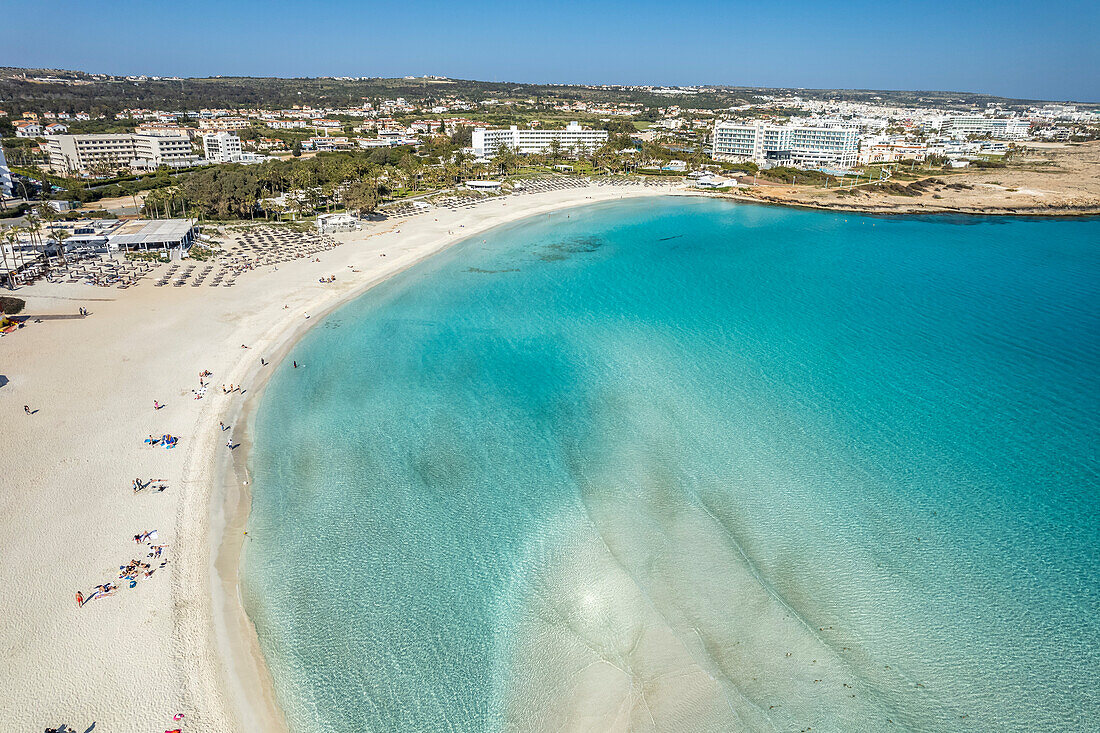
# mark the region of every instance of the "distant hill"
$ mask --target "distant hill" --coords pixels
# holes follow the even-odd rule
[[[651,87],[607,85],[556,85],[447,79],[438,77],[387,79],[236,77],[189,78],[125,77],[66,70],[0,67],[0,105],[14,115],[26,111],[81,111],[109,115],[126,108],[195,109],[206,107],[249,108],[284,108],[296,105],[339,107],[401,96],[412,102],[425,102],[452,95],[474,102],[495,98],[506,100],[633,102],[653,108],[678,104],[685,107],[714,110],[760,100],[762,96],[796,94],[804,98],[883,102],[907,106],[983,107],[991,101],[1009,108],[1033,105],[1037,100],[1019,100],[974,93],[924,91],[780,89],[718,85],[669,89]]]

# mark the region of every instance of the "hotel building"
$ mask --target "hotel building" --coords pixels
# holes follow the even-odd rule
[[[475,155],[480,158],[492,157],[505,147],[519,154],[534,154],[547,152],[551,149],[552,141],[556,140],[563,152],[576,150],[593,151],[608,141],[609,133],[605,130],[594,130],[582,128],[577,122],[571,122],[564,130],[538,129],[523,129],[513,126],[508,129],[492,129],[478,128],[472,132],[472,145]]]
[[[11,173],[6,161],[2,147],[0,147],[0,197],[8,197],[12,196],[13,188]]]
[[[242,147],[240,137],[226,132],[219,132],[215,133],[208,133],[203,135],[204,156],[208,161],[216,163],[227,163],[240,160],[242,153]]]
[[[1022,140],[1028,137],[1031,125],[1027,119],[1011,118],[991,118],[978,115],[963,115],[953,117],[945,128],[944,132],[957,136],[985,136],[1008,140]]]
[[[810,125],[791,124],[782,126],[766,123],[717,122],[715,126],[713,140],[713,155],[715,159],[737,161],[752,161],[762,166],[787,165],[805,168],[828,167],[842,169],[852,168],[857,164],[859,151],[859,132],[856,126],[838,122],[817,123]]]
[[[152,170],[162,165],[179,166],[195,162],[188,135],[143,135],[102,133],[104,134],[60,135],[48,137],[41,147],[48,157],[51,169],[63,173],[78,172],[83,173],[98,167],[122,168],[127,167],[142,170]]]

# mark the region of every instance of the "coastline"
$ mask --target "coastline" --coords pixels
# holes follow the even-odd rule
[[[223,510],[222,522],[213,528],[211,536],[215,547],[211,579],[213,588],[221,587],[220,607],[214,611],[214,623],[219,635],[224,633],[223,662],[230,672],[232,702],[230,709],[236,716],[235,722],[242,728],[288,733],[290,729],[276,698],[272,678],[261,649],[254,624],[244,608],[239,585],[241,560],[245,550],[251,501],[251,477],[249,469],[256,414],[270,376],[303,337],[330,314],[385,281],[456,245],[490,229],[534,216],[591,204],[622,199],[667,195],[691,195],[683,191],[642,190],[611,191],[609,195],[577,198],[486,219],[457,239],[440,240],[439,246],[400,267],[359,285],[294,327],[285,330],[276,337],[278,344],[275,356],[263,370],[254,364],[245,377],[245,383],[252,385],[246,398],[232,416],[235,424],[244,425],[239,447],[232,453],[232,460],[219,461],[210,483],[222,498],[211,502],[212,510],[221,502]]]
[[[5,358],[0,381],[0,408],[18,416],[0,425],[0,436],[17,462],[0,475],[0,531],[6,536],[0,578],[25,589],[28,575],[37,579],[26,592],[0,598],[0,613],[11,621],[0,633],[0,686],[26,691],[20,699],[0,700],[0,718],[21,729],[63,722],[83,731],[92,722],[105,729],[143,733],[177,711],[186,713],[189,731],[287,730],[253,624],[244,610],[237,581],[251,499],[248,461],[256,412],[270,374],[306,332],[331,312],[385,280],[458,243],[500,225],[577,206],[629,198],[671,195],[699,196],[759,204],[768,202],[680,189],[606,186],[578,188],[485,201],[469,210],[436,209],[409,219],[368,224],[362,231],[339,235],[341,246],[320,254],[320,262],[302,259],[244,274],[234,289],[153,288],[148,282],[124,292],[81,285],[36,284],[15,293],[27,301],[27,313],[44,317],[0,342]],[[161,574],[132,589],[77,609],[71,593],[117,575],[116,565],[133,551],[133,532],[159,527],[170,547],[169,583]],[[134,495],[125,487],[134,475],[167,477],[170,491],[156,496]],[[166,452],[136,445],[144,434],[181,434],[181,450]],[[197,370],[213,369],[213,394],[200,402],[191,398]],[[237,450],[227,452],[218,422],[229,423]],[[218,383],[244,385],[243,396],[217,394]],[[30,403],[40,414],[23,420],[21,405]],[[71,316],[79,305],[91,308],[88,320]],[[149,410],[153,398],[169,402],[166,410]],[[318,284],[318,278],[338,273],[336,284]]]
[[[19,730],[59,725],[142,733],[184,712],[189,732],[284,728],[251,621],[244,614],[235,579],[248,507],[247,466],[252,417],[269,367],[324,315],[387,278],[469,237],[507,222],[589,203],[672,193],[666,189],[606,186],[577,188],[487,200],[469,209],[435,209],[407,220],[371,222],[360,231],[337,235],[341,245],[312,259],[301,259],[244,273],[233,288],[153,288],[149,280],[124,292],[80,284],[38,283],[13,293],[26,301],[27,325],[1,341],[0,410],[12,416],[0,424],[0,434],[10,458],[0,476],[0,532],[4,538],[0,578],[21,591],[0,597],[0,612],[9,622],[0,632],[0,686],[24,693],[0,700],[0,720]],[[137,586],[79,607],[72,594],[117,577],[119,563],[136,554],[131,536],[158,528],[170,564]],[[133,476],[166,478],[169,490],[156,494],[131,492]],[[141,444],[145,434],[179,434],[180,448],[167,452]],[[196,374],[205,368],[214,372],[206,399],[195,399]],[[241,384],[245,394],[221,394],[220,384]],[[231,453],[224,446],[227,435],[241,446]],[[75,316],[78,306],[90,309],[89,318]],[[23,416],[23,404],[33,405],[33,416]],[[217,428],[219,420],[231,426],[227,434]],[[336,283],[318,282],[333,273]],[[157,398],[165,408],[150,409]]]
[[[1052,219],[1091,218],[1100,216],[1100,205],[1084,207],[1021,206],[1008,208],[931,205],[884,201],[878,204],[868,205],[817,202],[764,196],[760,197],[745,194],[729,193],[707,193],[703,195],[744,203],[798,209],[877,216],[932,216],[951,215],[981,217],[1002,217]]]

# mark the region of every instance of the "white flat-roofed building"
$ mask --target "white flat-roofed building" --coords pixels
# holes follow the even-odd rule
[[[197,232],[195,219],[165,219],[163,220],[135,220],[125,222],[107,236],[108,245],[111,249],[129,251],[143,251],[153,249],[179,249],[181,252],[189,248]]]
[[[0,197],[11,197],[13,192],[13,187],[10,169],[7,164],[2,146],[0,147]]]
[[[347,213],[332,213],[319,215],[315,221],[315,225],[319,233],[346,232],[353,231],[363,228],[358,218],[351,214]]]
[[[237,136],[224,131],[215,133],[208,133],[203,135],[204,156],[208,161],[218,163],[226,163],[241,159],[242,152],[241,139]]]
[[[858,126],[839,123],[820,123],[809,125],[778,125],[762,123],[717,122],[714,129],[712,154],[716,160],[751,161],[761,165],[782,163],[806,168],[828,167],[845,169],[853,167],[858,163],[859,145]]]
[[[476,156],[482,158],[492,157],[505,147],[519,154],[533,154],[549,152],[555,139],[563,152],[578,150],[585,151],[593,151],[608,141],[609,133],[605,130],[595,130],[583,128],[576,122],[571,122],[564,130],[538,129],[520,129],[515,126],[505,129],[490,129],[478,128],[472,132],[472,146]]]
[[[958,136],[986,136],[1009,140],[1019,140],[1028,138],[1030,128],[1029,120],[1021,118],[993,118],[980,115],[960,115],[952,118],[944,128],[944,132]]]
[[[154,169],[162,165],[173,165],[186,164],[194,161],[190,140],[186,134],[174,135],[144,135],[103,133],[95,134],[50,136],[43,145],[51,166],[56,171],[65,173],[86,172],[100,168],[123,168]]]

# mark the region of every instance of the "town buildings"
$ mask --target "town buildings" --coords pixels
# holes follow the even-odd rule
[[[242,117],[218,117],[211,119],[201,119],[198,124],[200,129],[207,130],[216,130],[226,131],[247,129],[251,123],[249,120]]]
[[[864,140],[860,150],[859,163],[865,165],[880,163],[890,163],[904,160],[921,161],[925,160],[929,154],[928,147],[925,143],[894,139],[880,138],[872,138]]]
[[[33,138],[41,136],[43,128],[36,120],[24,119],[12,123],[15,130],[16,137],[25,138]]]
[[[504,147],[519,154],[544,153],[552,149],[555,142],[563,152],[578,151],[592,151],[607,142],[609,134],[606,130],[594,130],[583,128],[576,122],[572,122],[563,130],[541,129],[519,129],[516,125],[506,129],[492,129],[478,128],[472,132],[472,145],[475,155],[481,158],[493,157]]]

